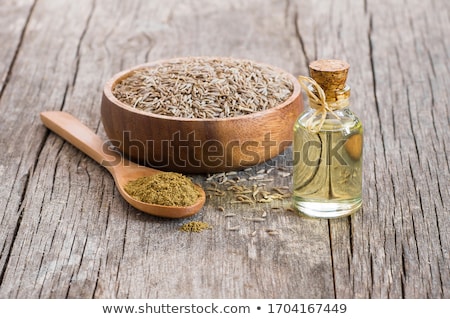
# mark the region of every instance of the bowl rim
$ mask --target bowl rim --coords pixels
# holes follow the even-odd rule
[[[209,56],[187,56],[185,57],[178,57],[165,59],[161,59],[154,61],[136,65],[130,68],[121,71],[112,76],[105,84],[103,90],[104,96],[111,102],[117,106],[129,112],[154,118],[173,121],[194,122],[217,122],[249,119],[266,115],[277,111],[284,108],[295,101],[300,96],[301,98],[301,86],[294,75],[278,67],[265,63],[256,62],[249,59],[245,59],[229,57]],[[116,98],[112,92],[113,86],[132,72],[142,69],[150,68],[160,64],[177,62],[194,58],[211,59],[228,59],[242,61],[247,61],[271,68],[287,75],[291,80],[293,84],[293,92],[284,102],[265,110],[243,115],[219,118],[190,118],[162,115],[134,108]]]

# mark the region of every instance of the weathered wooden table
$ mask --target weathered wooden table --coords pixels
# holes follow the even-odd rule
[[[450,26],[448,1],[326,1],[322,0],[280,1],[103,1],[3,0],[0,9],[0,179],[0,298],[450,298],[450,82],[449,78]],[[210,197],[200,214],[184,220],[167,220],[143,214],[129,206],[120,196],[108,172],[43,126],[38,113],[44,110],[63,110],[73,114],[105,139],[99,113],[102,87],[107,79],[125,68],[157,59],[192,55],[234,56],[276,65],[296,75],[307,74],[307,63],[317,58],[341,58],[351,63],[349,82],[352,88],[352,110],[359,114],[365,126],[363,209],[351,217],[335,220],[317,220],[301,217],[289,210],[289,199],[254,205],[232,204],[232,195]],[[265,187],[291,186],[291,177],[280,173],[279,166],[291,171],[290,165],[281,165],[292,153],[288,150],[275,161],[278,166],[266,176],[275,179]],[[212,225],[213,229],[197,233],[179,232],[180,225],[191,220],[202,220]],[[270,169],[272,161],[238,174],[244,176]],[[210,185],[206,175],[192,176],[206,188]],[[247,218],[264,216],[265,220],[256,222]]]

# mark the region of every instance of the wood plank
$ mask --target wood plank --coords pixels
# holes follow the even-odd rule
[[[431,8],[422,3],[410,1],[405,12],[405,5],[392,1],[383,4],[367,1],[349,5],[335,6],[322,2],[311,7],[304,3],[297,5],[307,11],[315,10],[313,16],[297,16],[297,31],[306,60],[332,56],[345,59],[351,63],[349,81],[353,92],[351,109],[360,115],[365,125],[365,183],[363,211],[347,220],[330,221],[330,231],[336,296],[343,298],[414,298],[419,296],[435,298],[449,296],[449,256],[441,247],[449,245],[448,232],[444,231],[450,220],[446,216],[450,210],[447,196],[443,199],[442,193],[448,194],[449,186],[442,179],[448,180],[448,140],[442,137],[448,134],[449,117],[447,104],[434,102],[435,86],[448,81],[447,77],[437,75],[433,66],[447,60],[448,56],[444,43],[436,47],[435,43],[443,42],[438,37],[450,29],[444,7],[435,6]],[[448,89],[440,88],[440,100],[448,99]],[[448,71],[447,65],[439,70],[445,75]],[[441,20],[431,23],[433,16],[439,16]],[[429,34],[435,35],[435,39],[430,39]],[[433,54],[428,50],[434,46]]]
[[[6,118],[4,103],[5,100],[4,95],[7,87],[15,70],[14,69],[16,60],[23,43],[24,34],[28,27],[29,18],[33,11],[34,5],[34,1],[6,1],[0,8],[2,19],[0,19],[0,41],[2,45],[0,49],[0,100],[3,102],[0,105],[1,114],[0,119],[2,131],[0,142],[0,147],[2,150],[2,154],[0,162],[0,177],[5,181],[5,185],[0,188],[0,223],[1,227],[0,236],[0,282],[7,264],[13,242],[17,232],[22,210],[21,205],[26,189],[29,177],[27,173],[18,169],[22,163],[19,157],[15,154],[12,146],[10,146],[11,136],[16,134],[17,128],[13,129],[14,116]],[[17,109],[11,111],[17,113]],[[30,161],[34,161],[33,157]]]
[[[448,297],[450,293],[450,275],[448,254],[441,249],[449,245],[448,231],[443,230],[449,226],[450,201],[448,196],[437,195],[449,192],[449,185],[440,184],[438,174],[450,181],[448,166],[449,156],[444,151],[449,148],[449,143],[444,136],[448,136],[449,118],[447,105],[433,102],[433,85],[442,81],[449,83],[446,75],[433,73],[433,66],[450,58],[444,46],[434,46],[441,41],[435,38],[430,41],[428,35],[449,32],[448,18],[439,13],[446,8],[444,4],[429,7],[419,1],[411,1],[407,7],[387,3],[383,6],[370,4],[368,8],[371,23],[369,37],[371,48],[371,61],[374,72],[374,79],[377,113],[380,125],[384,161],[377,169],[376,176],[383,175],[380,185],[380,195],[387,192],[389,196],[379,197],[378,201],[386,201],[386,213],[380,216],[379,223],[386,226],[380,240],[384,242],[384,252],[377,252],[375,260],[381,260],[379,275],[373,279],[377,284],[374,296],[413,298],[418,295],[429,298]],[[443,87],[439,92],[448,97],[450,92]],[[442,17],[448,20],[440,22],[435,17]],[[442,161],[447,162],[447,168],[442,167]],[[435,56],[430,56],[431,47]],[[437,149],[444,153],[440,155]]]
[[[41,206],[50,192],[36,183],[39,179],[40,173],[35,171],[48,133],[39,121],[39,111],[46,109],[61,109],[73,78],[75,54],[84,25],[79,23],[88,16],[89,6],[79,4],[47,1],[39,1],[34,6],[28,21],[27,15],[31,8],[27,8],[25,2],[17,2],[18,8],[11,4],[10,8],[12,18],[17,11],[17,21],[27,21],[25,25],[11,24],[10,28],[14,26],[20,29],[22,41],[15,41],[15,33],[11,33],[11,40],[2,42],[13,49],[20,44],[18,52],[10,62],[8,80],[3,88],[0,103],[0,120],[2,127],[0,146],[2,150],[1,158],[2,176],[5,186],[0,189],[1,241],[2,247],[0,261],[1,295],[11,297],[38,297],[41,286],[36,290],[29,290],[30,280],[38,275],[39,268],[32,265],[39,265],[45,250],[36,241],[46,245],[46,241],[52,233],[52,228],[47,229],[45,223],[40,227],[44,237],[32,237],[36,230],[32,221],[39,223],[42,216]],[[41,189],[40,198],[32,197],[33,189]],[[60,149],[61,142],[53,138],[53,142],[60,143],[55,149]],[[24,17],[20,18],[21,9]]]
[[[0,10],[0,14],[2,18],[0,21],[0,41],[3,44],[0,49],[0,98],[3,93],[5,85],[9,80],[15,60],[22,44],[24,31],[25,31],[28,24],[28,20],[34,8],[34,2],[30,0],[18,1],[13,1],[9,0],[2,3]]]
[[[312,247],[319,251],[328,251],[328,238],[320,235],[327,232],[327,222],[319,221],[296,225],[297,216],[273,215],[273,222],[266,227],[276,226],[287,247],[280,249],[278,241],[262,229],[252,238],[248,238],[256,229],[252,222],[247,221],[241,232],[227,231],[224,217],[218,213],[212,200],[197,218],[203,219],[215,226],[213,231],[200,234],[187,234],[177,231],[183,221],[168,221],[142,215],[127,206],[115,190],[111,179],[104,170],[50,134],[42,149],[33,177],[30,182],[21,226],[2,286],[3,296],[24,297],[249,297],[275,296],[284,284],[287,288],[280,292],[287,297],[291,295],[305,296],[312,291],[319,296],[332,297],[331,267],[328,253],[309,259],[308,248],[302,254],[294,251],[302,250],[309,233],[320,239]],[[94,129],[99,125],[97,106],[99,94],[105,79],[124,67],[143,62],[143,58],[156,59],[167,52],[167,46],[180,47],[178,42],[169,43],[167,39],[192,38],[198,48],[187,48],[185,52],[173,52],[180,55],[203,54],[211,44],[207,40],[213,35],[207,34],[201,38],[191,37],[199,30],[203,30],[212,22],[206,17],[221,18],[223,14],[234,23],[254,9],[257,3],[238,8],[239,3],[225,4],[217,11],[216,5],[205,4],[202,14],[205,19],[193,19],[198,8],[191,6],[180,14],[173,2],[164,16],[165,9],[134,7],[123,8],[94,6],[91,12],[88,5],[83,6],[85,26],[81,31],[75,57],[70,63],[76,66],[69,74],[72,78],[63,103],[63,109],[73,113]],[[47,15],[34,17],[43,25],[55,23],[47,18],[56,15],[58,8],[47,6]],[[211,56],[235,48],[228,42],[216,40],[217,46]],[[154,48],[142,47],[142,40],[148,38],[148,31],[153,38]],[[245,22],[254,30],[259,30],[257,15],[253,20]],[[174,28],[162,27],[167,19],[178,22]],[[276,19],[284,20],[284,7],[280,6]],[[243,208],[240,214],[253,214],[254,208]],[[13,278],[22,278],[20,286],[13,284]],[[145,30],[131,35],[127,30]],[[241,43],[248,41],[247,35],[242,34]],[[219,257],[229,253],[226,263]],[[124,19],[122,11],[133,12]],[[242,51],[252,58],[243,44]],[[299,238],[290,243],[290,235]],[[186,265],[196,265],[181,272]],[[299,290],[299,284],[309,289]],[[256,52],[263,53],[262,46]],[[266,246],[260,245],[267,240]]]
[[[262,5],[258,0],[217,2],[203,1],[165,1],[163,6],[156,1],[110,1],[107,6],[95,1],[76,1],[37,1],[27,22],[25,8],[19,13],[23,34],[16,30],[6,52],[8,78],[0,97],[0,119],[2,126],[0,173],[6,186],[0,190],[0,241],[2,245],[0,260],[0,298],[419,298],[448,298],[450,294],[449,219],[450,205],[448,44],[448,4],[444,2],[425,4],[412,0],[407,3],[366,1],[338,3],[331,1],[285,1]],[[308,61],[325,57],[344,58],[351,64],[349,83],[352,87],[352,108],[362,119],[365,126],[364,205],[362,211],[349,218],[328,221],[303,218],[285,209],[290,206],[289,199],[255,206],[232,203],[232,194],[211,197],[198,215],[185,220],[166,220],[139,213],[121,199],[108,172],[53,134],[47,132],[38,121],[39,110],[67,110],[106,139],[99,117],[101,90],[106,80],[118,71],[147,61],[186,55],[229,55],[273,64],[296,74],[306,74]],[[290,169],[292,153],[289,149],[285,154],[248,172],[238,172],[241,177],[275,167],[269,175],[276,181],[265,186],[290,186],[290,177],[280,176],[278,167]],[[189,220],[204,220],[214,228],[197,234],[180,232],[179,227]],[[207,176],[195,175],[193,179],[208,188]],[[264,221],[249,221],[265,214]],[[228,230],[239,224],[239,230]]]

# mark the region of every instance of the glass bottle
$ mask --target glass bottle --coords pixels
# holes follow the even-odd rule
[[[311,217],[326,218],[335,218],[349,215],[355,212],[362,206],[362,166],[363,130],[361,122],[355,114],[348,108],[350,93],[350,89],[346,82],[349,67],[348,63],[338,60],[319,60],[312,62],[309,66],[311,78],[299,77],[302,86],[309,98],[310,108],[300,115],[294,126],[294,137],[293,150],[294,156],[293,197],[294,207],[301,213]]]

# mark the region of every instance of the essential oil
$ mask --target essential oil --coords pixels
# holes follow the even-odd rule
[[[355,114],[348,109],[350,89],[345,83],[348,69],[348,63],[337,60],[319,60],[310,64],[311,78],[299,77],[310,100],[310,108],[301,115],[294,126],[294,174],[293,179],[294,191],[293,195],[294,207],[301,213],[311,217],[328,218],[335,218],[349,215],[355,212],[362,206],[362,166],[363,132],[362,123]],[[309,87],[303,82],[310,82]]]

